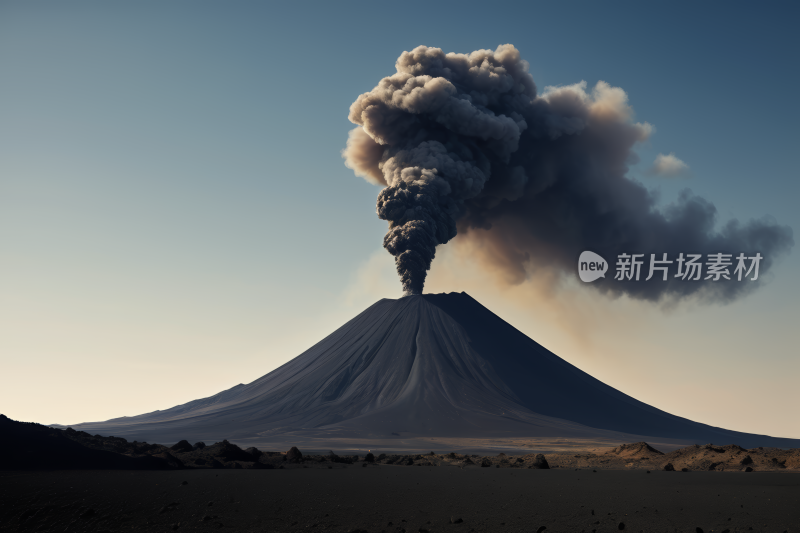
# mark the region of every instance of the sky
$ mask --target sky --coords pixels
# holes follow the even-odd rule
[[[381,246],[387,224],[374,214],[378,188],[344,167],[341,153],[352,125],[347,119],[350,103],[393,72],[397,56],[422,44],[461,54],[509,43],[521,51],[539,88],[603,81],[625,91],[639,121],[654,125],[650,138],[635,148],[640,160],[627,174],[658,193],[663,206],[687,188],[716,204],[720,223],[768,216],[800,233],[800,185],[797,168],[800,37],[793,26],[800,10],[794,3],[680,2],[336,2],[0,2],[0,361],[4,370],[0,412],[16,420],[72,424],[164,409],[252,381],[292,359],[377,300],[402,296],[392,258]],[[751,295],[728,304],[688,301],[672,306],[602,296],[576,280],[559,283],[533,277],[509,287],[500,274],[470,260],[470,249],[456,239],[438,249],[426,286],[426,292],[464,291],[557,355],[625,393],[673,414],[728,429],[799,439],[800,371],[800,256],[795,246]]]

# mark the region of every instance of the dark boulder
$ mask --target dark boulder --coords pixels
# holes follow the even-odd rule
[[[373,463],[375,460],[375,458],[373,454],[371,453],[369,453],[365,455],[364,460],[367,463]]]
[[[184,453],[192,451],[193,449],[192,445],[186,440],[182,440],[169,448],[173,451],[180,453]]]
[[[293,446],[288,450],[284,456],[286,461],[292,463],[298,463],[303,460],[303,456],[299,449]]]
[[[194,444],[193,449],[196,450],[202,449],[206,447],[206,444],[203,442],[201,441]]]
[[[184,468],[184,463],[167,451],[161,453],[152,455],[152,457],[158,458],[164,461],[169,469],[180,469]]]
[[[487,458],[485,456],[481,461],[480,466],[483,467],[488,467],[492,466],[492,462]]]
[[[327,457],[328,460],[335,463],[352,464],[353,462],[352,457],[344,456],[340,456],[336,455],[332,450]]]
[[[254,447],[250,447],[244,450],[244,451],[252,456],[254,457],[252,458],[258,459],[262,454],[263,456],[263,452]]]
[[[246,452],[238,446],[227,441],[228,440],[224,440],[206,448],[205,453],[210,453],[212,456],[220,458],[225,462],[236,461],[252,461],[253,459],[252,455]]]
[[[550,469],[549,464],[543,454],[537,454],[534,459],[534,463],[528,468],[539,469]]]
[[[675,469],[672,463],[668,463],[664,466],[663,470],[666,471],[675,471]]]

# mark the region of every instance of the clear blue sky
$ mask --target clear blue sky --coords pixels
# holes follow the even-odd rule
[[[671,200],[686,186],[715,203],[722,221],[770,215],[800,236],[800,182],[797,169],[800,57],[797,3],[673,2],[296,2],[71,2],[0,2],[0,357],[6,378],[0,392],[0,411],[13,418],[49,423],[76,423],[166,408],[255,379],[298,354],[378,298],[400,296],[388,255],[380,247],[386,224],[375,217],[376,189],[344,167],[340,154],[352,125],[346,119],[351,102],[393,71],[398,54],[422,44],[462,53],[512,42],[529,62],[538,87],[603,80],[626,91],[639,121],[655,125],[655,134],[636,150],[642,160],[629,173]],[[432,271],[428,290],[466,290],[501,316],[561,356],[628,394],[682,416],[733,429],[800,438],[799,389],[800,259],[796,247],[757,293],[728,306],[661,308],[626,301],[597,299],[575,287],[554,295],[532,281],[514,293],[492,290],[491,272],[451,273],[461,259],[443,250]],[[690,179],[656,180],[645,173],[657,155],[673,153],[691,167]]]

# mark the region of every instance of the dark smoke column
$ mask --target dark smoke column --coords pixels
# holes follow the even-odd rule
[[[377,203],[377,211],[380,218],[389,221],[389,230],[384,238],[384,247],[395,257],[397,269],[405,294],[421,294],[427,273],[435,254],[436,244],[445,243],[456,234],[453,219],[442,219],[450,215],[443,214],[441,206],[437,205],[439,197],[425,181],[410,184],[401,180],[397,185],[385,188],[379,195]],[[437,215],[441,220],[436,220]]]
[[[468,54],[444,54],[441,50],[422,46],[401,55],[396,64],[397,73],[382,80],[372,91],[361,95],[351,107],[349,119],[362,128],[352,133],[345,154],[348,166],[377,182],[386,184],[377,201],[377,215],[390,223],[383,245],[394,256],[405,293],[421,293],[438,244],[444,244],[456,235],[456,221],[464,212],[464,202],[480,194],[492,170],[491,160],[505,161],[517,148],[520,136],[527,126],[515,107],[528,105],[536,96],[535,86],[516,48],[505,44],[495,51],[483,50]]]
[[[471,243],[472,261],[489,264],[512,284],[523,283],[529,276],[544,272],[574,278],[578,256],[588,249],[614,263],[619,254],[667,255],[674,260],[680,254],[762,254],[761,272],[767,274],[776,258],[793,247],[793,230],[768,218],[740,223],[734,219],[718,227],[715,205],[686,189],[671,205],[657,205],[657,195],[627,175],[629,164],[637,160],[633,145],[649,138],[652,126],[634,121],[625,91],[600,81],[589,91],[585,82],[559,87],[547,87],[539,95],[526,63],[512,45],[500,45],[495,51],[480,50],[467,54],[444,53],[439,49],[422,46],[401,55],[396,64],[396,72],[351,104],[349,119],[355,124],[343,153],[346,165],[371,182],[385,186],[377,200],[377,215],[390,223],[383,245],[394,256],[405,293],[421,293],[437,247],[456,236]],[[713,301],[729,301],[756,288],[759,284],[683,280],[658,276],[646,281],[598,280],[588,290],[652,301],[691,296]]]

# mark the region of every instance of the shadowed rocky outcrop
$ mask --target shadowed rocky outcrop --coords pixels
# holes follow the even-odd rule
[[[90,447],[81,442],[82,437],[74,431],[64,431],[34,423],[17,422],[0,414],[0,470],[112,469],[119,470],[164,470],[181,468],[180,460],[168,455],[166,448],[158,446],[154,451],[163,455],[145,455],[133,457],[108,449]],[[124,439],[112,439],[106,448],[119,447]],[[87,440],[96,439],[85,433]]]

